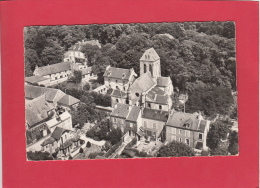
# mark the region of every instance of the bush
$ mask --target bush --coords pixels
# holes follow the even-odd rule
[[[202,150],[201,155],[202,156],[208,156],[209,155],[208,151],[204,150]]]
[[[227,149],[223,148],[219,148],[219,147],[215,149],[210,151],[210,154],[214,156],[224,156],[228,155],[228,153]]]
[[[88,140],[86,147],[89,148],[91,147],[91,144]]]
[[[81,148],[80,147],[79,153],[83,153],[83,149]]]
[[[53,160],[52,156],[49,156],[51,155],[47,152],[35,151],[36,152],[29,151],[31,152],[27,152],[27,156],[28,160],[36,161],[45,160]]]
[[[90,153],[88,157],[90,159],[95,159],[97,155],[103,156],[105,154],[102,152],[93,152],[95,153]]]
[[[192,148],[189,146],[187,144],[175,141],[172,142],[166,145],[161,147],[158,152],[158,157],[173,157],[190,156],[194,156],[194,152]]]
[[[83,90],[85,91],[89,91],[90,87],[90,85],[91,84],[87,83],[83,86]]]

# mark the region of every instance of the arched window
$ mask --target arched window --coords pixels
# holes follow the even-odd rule
[[[144,73],[148,72],[147,71],[147,68],[145,63],[144,65]]]
[[[149,70],[152,76],[153,76],[152,67],[151,63],[149,66]]]
[[[136,97],[139,97],[139,93],[135,93]]]

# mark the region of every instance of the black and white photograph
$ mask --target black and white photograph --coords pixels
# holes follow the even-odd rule
[[[158,158],[163,157],[206,157],[239,155],[238,132],[236,53],[236,34],[235,22],[230,21],[222,22],[172,22],[150,23],[108,24],[73,25],[33,26],[24,27],[25,98],[26,142],[27,161],[70,160]]]

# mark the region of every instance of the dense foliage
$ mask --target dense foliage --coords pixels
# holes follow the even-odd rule
[[[228,151],[231,155],[235,155],[239,153],[238,138],[238,133],[236,131],[232,131],[229,136],[229,144]]]
[[[27,152],[27,159],[30,160],[34,161],[49,160],[53,160],[53,158],[48,152],[34,151],[36,152],[29,151],[31,152]]]
[[[62,26],[40,26],[28,27],[24,30],[25,42],[25,72],[26,76],[31,75],[34,70],[36,65],[41,66],[60,62],[65,51],[78,41],[96,39],[102,44],[102,48],[88,44],[84,46],[82,51],[88,59],[88,64],[92,66],[93,71],[98,77],[98,82],[103,83],[103,74],[107,65],[124,68],[134,68],[135,72],[139,75],[139,60],[146,49],[153,47],[160,57],[161,65],[161,71],[163,76],[170,76],[174,86],[175,90],[181,93],[188,93],[190,99],[187,104],[187,111],[192,112],[200,110],[209,116],[218,113],[236,115],[236,110],[233,105],[234,102],[232,98],[231,91],[236,91],[236,55],[235,26],[234,22],[187,22],[185,23],[168,23],[126,24]],[[205,99],[206,103],[202,103]]]
[[[166,145],[161,147],[158,152],[157,157],[173,157],[190,156],[194,156],[194,152],[192,148],[186,144],[181,142],[173,141],[172,142]]]

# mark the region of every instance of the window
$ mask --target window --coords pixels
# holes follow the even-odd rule
[[[156,123],[153,123],[153,129],[156,129]]]
[[[182,134],[181,129],[179,130],[179,134]]]
[[[130,125],[131,129],[133,126],[133,124],[131,122]]]
[[[110,82],[110,79],[108,79],[108,82]]]
[[[179,138],[179,141],[182,142],[182,138]]]
[[[125,84],[125,81],[123,81],[123,84]]]
[[[129,104],[129,100],[126,100],[126,104]]]
[[[114,118],[114,122],[117,122],[117,120],[118,119]]]
[[[162,110],[162,106],[160,105],[159,104],[159,109]]]
[[[116,100],[117,104],[119,101],[117,98]]]
[[[190,131],[186,130],[185,131],[185,135],[189,137],[190,135]]]
[[[199,139],[202,139],[202,135],[203,134],[199,133]]]
[[[144,126],[146,129],[147,125],[147,122],[145,120],[144,122]]]
[[[144,73],[148,72],[147,71],[146,64],[144,64]]]
[[[151,104],[149,102],[148,104],[148,108],[151,108]]]
[[[139,93],[135,93],[136,97],[139,97]]]
[[[189,145],[190,145],[190,143],[189,139],[186,139],[186,144]]]
[[[125,89],[127,88],[123,87],[124,90],[127,90]]]
[[[176,140],[176,136],[172,135],[171,137],[171,141],[172,141]]]
[[[171,128],[172,132],[172,134],[176,134],[176,128]]]
[[[57,80],[57,77],[55,77],[55,80]]]
[[[117,85],[116,88],[117,89],[119,89]]]
[[[118,80],[116,80],[116,83],[118,83]]]

